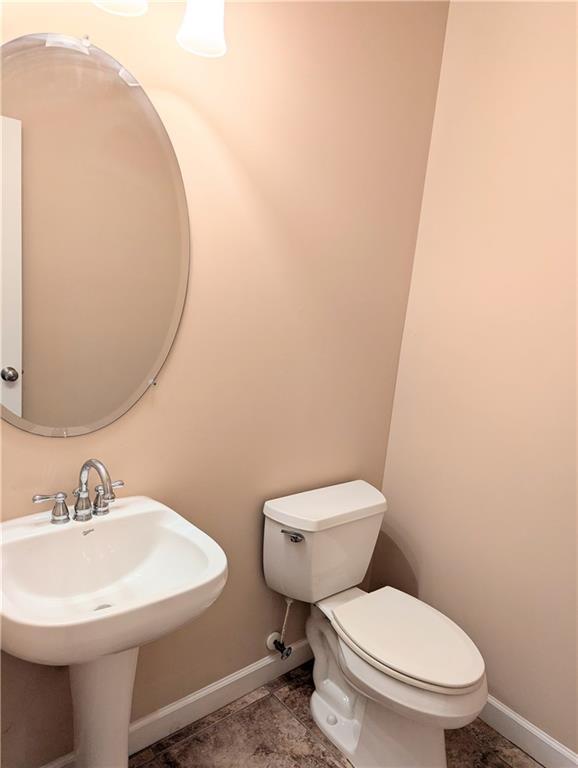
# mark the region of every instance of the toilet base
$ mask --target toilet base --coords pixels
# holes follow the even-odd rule
[[[315,659],[313,674],[315,689],[310,702],[312,716],[320,729],[335,746],[345,755],[355,768],[447,768],[444,727],[441,723],[422,718],[405,716],[361,693],[352,686],[343,673],[338,662],[338,642],[336,634],[318,609],[314,605],[306,627],[307,634]]]
[[[349,760],[355,768],[446,768],[447,764],[446,760],[444,731],[440,728],[428,726],[401,716],[369,699],[365,699],[361,721],[344,717],[331,707],[318,693],[314,691],[311,701],[311,712],[316,723],[322,731],[340,750]]]

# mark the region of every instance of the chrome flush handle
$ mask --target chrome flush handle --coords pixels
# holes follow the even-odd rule
[[[304,542],[305,538],[300,532],[282,529],[280,533],[288,535],[291,542],[294,543],[299,543]]]

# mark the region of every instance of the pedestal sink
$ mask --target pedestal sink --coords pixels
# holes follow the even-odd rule
[[[128,729],[138,646],[156,639],[199,615],[217,599],[227,581],[227,556],[215,541],[167,506],[144,496],[119,499],[106,517],[96,517],[84,523],[73,521],[65,525],[51,525],[49,512],[27,516],[1,524],[2,589],[2,648],[16,657],[40,664],[70,665],[74,718],[76,768],[122,768],[128,764]]]

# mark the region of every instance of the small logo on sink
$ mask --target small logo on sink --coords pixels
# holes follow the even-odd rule
[[[85,536],[86,536],[91,533],[96,529],[92,528],[84,531],[82,531],[82,535]]]
[[[98,611],[104,609],[112,607],[112,604],[108,604],[106,603],[98,606],[93,609],[94,611]]]

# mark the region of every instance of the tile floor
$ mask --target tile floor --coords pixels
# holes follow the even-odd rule
[[[350,764],[322,734],[313,721],[309,712],[309,700],[313,687],[311,676],[312,663],[307,663],[156,743],[131,757],[128,768],[349,768]],[[538,763],[479,719],[466,728],[446,732],[448,768],[541,768]]]

